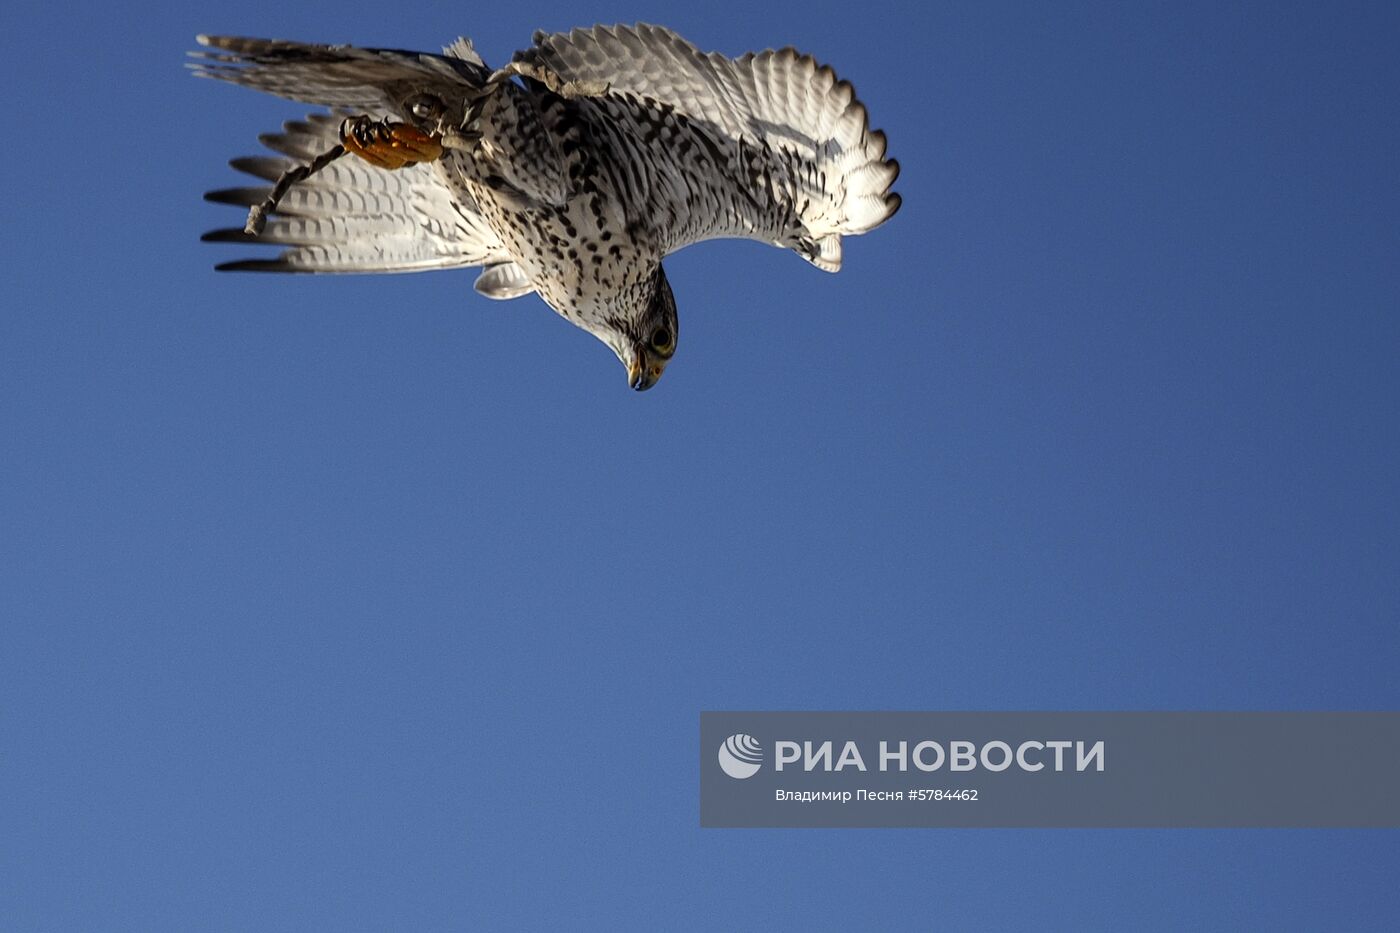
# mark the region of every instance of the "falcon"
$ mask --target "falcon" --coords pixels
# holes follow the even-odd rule
[[[789,249],[820,270],[836,273],[842,264],[842,237],[871,231],[895,214],[901,198],[890,190],[899,169],[848,82],[792,47],[732,57],[703,52],[667,28],[642,24],[538,34],[502,68],[490,69],[464,38],[435,53],[201,35],[193,73],[329,109],[259,138],[276,155],[234,159],[232,167],[271,184],[212,191],[206,199],[250,208],[246,227],[211,231],[203,239],[281,245],[281,255],[222,263],[218,270],[365,274],[482,266],[474,290],[491,299],[510,299],[534,293],[559,314],[604,342],[625,366],[630,387],[642,391],[655,385],[676,351],[679,330],[676,303],[662,264],[664,257],[690,244],[719,237],[745,237]]]

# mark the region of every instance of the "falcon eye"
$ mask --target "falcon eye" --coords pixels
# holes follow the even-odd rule
[[[408,103],[409,110],[416,117],[420,119],[431,119],[440,115],[444,108],[443,102],[435,96],[427,94],[423,94],[411,99]]]
[[[664,327],[660,327],[655,330],[651,336],[651,347],[659,352],[667,352],[671,347],[673,341],[673,337],[668,329]]]

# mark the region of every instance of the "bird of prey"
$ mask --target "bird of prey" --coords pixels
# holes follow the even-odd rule
[[[329,109],[260,139],[280,156],[234,159],[233,167],[275,185],[210,191],[207,199],[251,208],[246,228],[212,231],[204,239],[284,245],[279,257],[226,262],[219,269],[322,273],[393,272],[484,266],[474,288],[488,298],[509,299],[535,292],[559,314],[607,344],[627,369],[629,384],[639,391],[654,385],[677,350],[678,312],[661,260],[687,245],[718,237],[745,237],[792,250],[819,269],[835,273],[842,263],[842,236],[866,233],[894,215],[901,198],[890,190],[899,170],[850,85],[813,59],[790,48],[734,57],[703,52],[667,28],[641,24],[538,34],[502,68],[490,69],[464,38],[443,49],[444,54],[202,35],[194,73]]]

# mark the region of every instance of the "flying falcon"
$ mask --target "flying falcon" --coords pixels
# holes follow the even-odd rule
[[[204,239],[284,245],[279,257],[225,262],[219,269],[322,273],[397,272],[484,266],[474,288],[488,298],[509,299],[535,292],[560,315],[605,342],[623,363],[634,390],[653,387],[677,350],[677,310],[661,261],[686,245],[718,237],[745,237],[792,250],[815,267],[835,273],[842,262],[842,236],[866,233],[895,214],[901,198],[890,190],[899,170],[850,85],[811,58],[788,48],[739,57],[705,54],[667,28],[642,24],[537,34],[503,69],[490,69],[464,38],[441,54],[202,35],[194,73],[330,109],[260,139],[281,156],[234,159],[232,166],[274,185],[211,191],[207,199],[251,208],[246,228],[212,231]]]

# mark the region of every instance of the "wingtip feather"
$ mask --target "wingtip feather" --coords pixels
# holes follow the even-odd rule
[[[241,228],[220,228],[203,233],[200,238],[201,242],[212,242],[256,243],[260,240],[256,235],[250,234]]]
[[[279,259],[245,259],[220,263],[214,266],[216,272],[257,272],[261,273],[290,272],[314,272],[315,270],[292,266]]]

